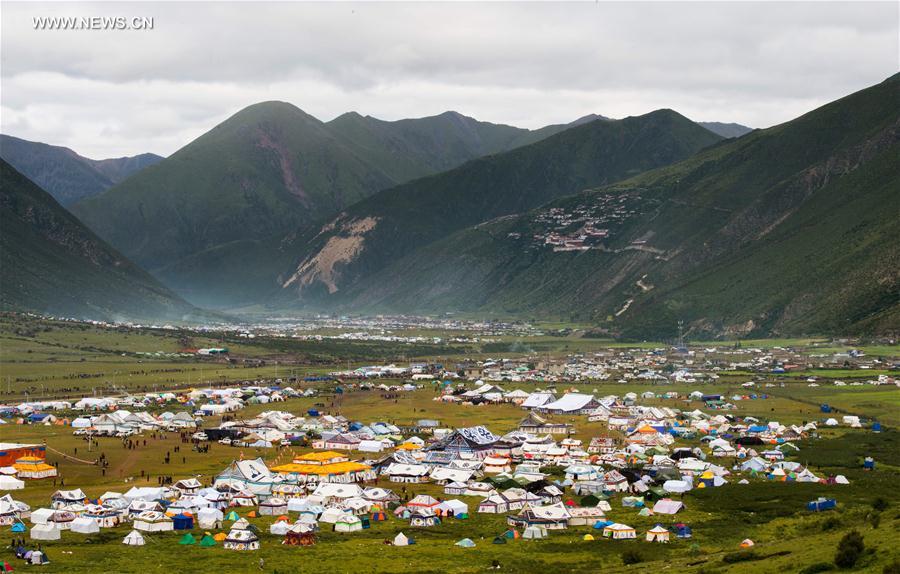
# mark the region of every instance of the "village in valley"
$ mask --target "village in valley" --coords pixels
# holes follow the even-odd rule
[[[197,559],[233,571],[303,571],[318,563],[337,573],[355,571],[359,560],[372,572],[580,571],[588,568],[652,573],[668,563],[690,572],[824,571],[845,531],[864,531],[872,568],[891,565],[898,509],[888,487],[897,480],[898,348],[892,341],[816,340],[632,343],[590,338],[579,326],[393,317],[311,319],[305,326],[277,322],[183,329],[6,316],[4,361],[4,393],[0,403],[0,524],[11,541],[10,567],[44,563],[46,571],[127,571],[130,561],[167,566]],[[28,364],[33,353],[51,353],[61,369],[43,378]],[[327,361],[305,349],[326,343],[355,359]],[[380,358],[357,355],[372,344],[401,345]],[[113,385],[109,361],[124,362]]]

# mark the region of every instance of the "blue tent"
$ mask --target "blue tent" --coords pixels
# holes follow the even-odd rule
[[[358,422],[354,422],[349,425],[348,430],[351,431],[357,431],[363,428],[363,424]]]
[[[313,417],[317,417],[321,415],[317,409],[309,409],[307,412],[308,415]]]
[[[11,531],[11,532],[16,533],[23,533],[27,532],[27,528],[25,524],[22,522],[17,522],[12,526]]]
[[[832,412],[832,408],[827,404],[822,404],[820,407],[821,412],[824,413],[830,413]]]
[[[184,514],[179,514],[172,517],[174,530],[189,530],[193,529],[194,522],[192,517]]]
[[[808,502],[807,506],[807,510],[816,512],[833,509],[836,507],[836,499],[820,498],[816,500]]]
[[[882,429],[880,422],[874,422],[872,425],[871,430],[874,432],[880,432]]]
[[[681,523],[674,525],[674,530],[677,538],[692,538],[692,529],[688,525]]]

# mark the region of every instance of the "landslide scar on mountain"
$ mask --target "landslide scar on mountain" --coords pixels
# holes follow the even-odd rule
[[[257,146],[260,148],[271,150],[276,154],[285,188],[305,205],[309,204],[309,198],[295,175],[290,161],[288,157],[288,153],[284,146],[274,139],[265,130],[261,129],[258,132]]]
[[[336,264],[345,264],[353,261],[364,248],[365,234],[374,229],[380,218],[367,217],[337,224],[333,222],[326,225],[337,229],[337,234],[330,237],[323,247],[314,255],[308,257],[300,264],[295,272],[281,287],[286,288],[296,283],[300,287],[309,285],[318,280],[325,284],[330,294],[338,291],[337,282],[339,275],[335,268]]]

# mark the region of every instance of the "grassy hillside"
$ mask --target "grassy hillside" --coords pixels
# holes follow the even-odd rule
[[[370,276],[413,251],[456,231],[501,216],[523,212],[548,201],[589,187],[612,182],[685,158],[721,138],[670,110],[660,110],[646,115],[617,121],[597,120],[572,128],[533,144],[506,153],[474,160],[456,169],[387,190],[356,204],[322,227],[285,244],[284,248],[297,255],[297,263],[292,274],[283,278],[287,290],[279,304],[328,305],[337,301],[358,282],[366,285]]]
[[[4,310],[19,310],[90,319],[177,321],[194,317],[197,311],[99,239],[46,193],[4,161],[0,160],[0,307]]]
[[[102,160],[92,160],[81,156],[68,148],[30,141],[6,135],[0,135],[0,157],[44,189],[63,205],[70,205],[82,199],[102,192],[136,172],[163,159],[153,154],[143,154],[136,156]]]
[[[900,325],[900,249],[893,239],[900,235],[900,203],[896,191],[900,182],[898,99],[900,82],[897,76],[782,125],[719,144],[683,162],[649,172],[626,181],[557,201],[528,214],[466,229],[389,264],[343,296],[349,309],[487,311],[511,314],[527,313],[590,319],[612,331],[640,337],[670,336],[681,319],[696,333],[738,336],[760,333],[795,333],[889,331]],[[558,252],[544,242],[551,233],[574,236],[587,224],[609,230],[606,238],[589,241],[589,251]]]

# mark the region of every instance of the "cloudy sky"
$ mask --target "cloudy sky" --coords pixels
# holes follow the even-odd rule
[[[571,120],[591,112],[618,118],[668,106],[698,121],[733,121],[760,128],[780,123],[836,98],[882,80],[898,70],[898,2],[866,3],[562,3],[457,3],[451,4],[357,3],[12,3],[3,1],[0,129],[3,133],[69,147],[95,158],[150,152],[170,154],[244,106],[263,100],[285,100],[326,121],[350,109],[384,119],[427,116],[451,109],[487,121],[532,128]],[[33,18],[48,16],[100,16],[153,17],[153,30],[35,30]]]

